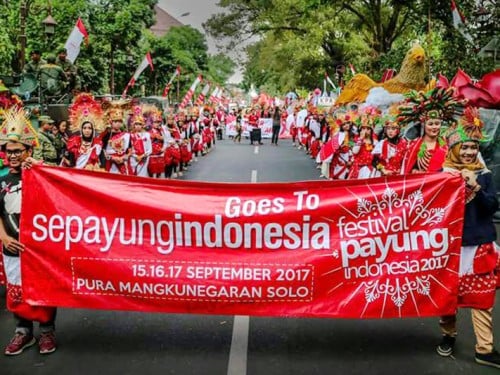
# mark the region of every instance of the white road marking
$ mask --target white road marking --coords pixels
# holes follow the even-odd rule
[[[249,316],[235,316],[234,319],[232,337],[230,352],[229,357],[227,375],[246,375],[247,373],[248,338],[249,334]]]
[[[249,332],[249,316],[235,316],[234,319],[231,346],[229,356],[227,375],[246,375],[247,373],[248,340]],[[251,175],[251,183],[257,183],[257,170],[252,170]],[[258,153],[258,147],[257,145],[255,153]]]
[[[255,146],[254,150],[254,154],[258,154],[259,152],[259,146]]]
[[[256,183],[257,181],[257,170],[252,170],[251,175],[251,183]]]

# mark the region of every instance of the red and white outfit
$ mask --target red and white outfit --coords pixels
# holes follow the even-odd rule
[[[91,142],[87,142],[83,140],[82,136],[77,135],[70,138],[67,143],[67,151],[72,154],[75,163],[74,167],[78,169],[97,170],[101,170],[100,160],[99,157],[101,153],[102,149],[102,143],[100,139],[94,136]]]
[[[404,139],[400,138],[396,144],[392,143],[387,139],[382,140],[376,144],[372,152],[373,156],[377,159],[377,165],[372,173],[372,177],[377,177],[382,176],[382,169],[394,175],[400,173],[408,144]]]
[[[423,137],[413,140],[409,145],[409,150],[403,163],[402,174],[408,174],[416,172],[437,172],[441,170],[448,150],[447,145],[441,145],[438,139],[434,149],[430,150],[422,150]]]
[[[352,163],[352,153],[348,138],[349,136],[347,131],[343,132],[339,132],[331,138],[329,147],[328,151],[332,151],[332,159],[330,167],[330,179],[346,179],[349,172],[349,168]]]
[[[165,168],[164,155],[163,155],[167,139],[167,135],[162,126],[157,128],[153,127],[149,130],[151,141],[151,154],[149,158],[148,171],[151,175],[162,174]]]
[[[147,177],[149,176],[148,172],[149,156],[152,152],[152,146],[150,134],[146,131],[139,132],[130,133],[131,153],[129,158],[129,162],[131,174],[138,176]],[[138,162],[138,157],[143,158]]]
[[[352,149],[353,158],[352,161],[352,166],[348,174],[348,179],[359,179],[370,178],[375,168],[374,168],[372,164],[373,158],[372,149],[373,151],[373,145],[362,141],[358,141],[358,142]]]
[[[112,159],[119,158],[128,158],[127,152],[130,144],[130,134],[126,132],[121,131],[116,133],[111,133],[109,140],[105,149],[105,153],[107,161],[106,164],[106,170],[111,173],[124,174],[128,175],[129,171],[128,164],[126,160],[123,161],[123,163],[118,163]]]

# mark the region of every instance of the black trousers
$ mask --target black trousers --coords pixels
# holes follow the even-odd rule
[[[272,129],[272,138],[271,143],[277,144],[278,142],[279,135],[281,126],[279,125],[277,126],[273,126]]]

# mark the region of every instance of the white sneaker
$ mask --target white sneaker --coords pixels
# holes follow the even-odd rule
[[[178,172],[178,176],[181,177],[183,176],[183,172]]]
[[[198,158],[196,156],[194,159],[194,162],[197,162],[198,160]]]
[[[174,174],[173,172],[171,177],[173,178],[177,178],[178,177],[177,173],[174,172]]]

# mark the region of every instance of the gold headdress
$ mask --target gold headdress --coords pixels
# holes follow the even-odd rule
[[[93,125],[94,131],[99,132],[103,131],[105,126],[103,112],[101,106],[90,93],[82,93],[76,96],[69,110],[70,130],[73,132],[81,131],[83,124],[88,122]]]
[[[8,142],[18,142],[31,147],[37,147],[39,146],[37,134],[26,115],[26,113],[23,108],[13,107],[4,112],[4,120],[0,128],[0,145],[4,145]]]
[[[108,122],[117,121],[124,121],[125,116],[125,112],[131,109],[132,104],[130,100],[119,99],[121,100],[109,101],[104,101],[102,104],[102,108],[106,113],[106,117]]]
[[[163,119],[162,112],[157,106],[149,104],[144,104],[142,107],[142,115],[146,121],[146,123],[151,124],[156,121],[160,121],[163,122]]]

